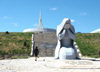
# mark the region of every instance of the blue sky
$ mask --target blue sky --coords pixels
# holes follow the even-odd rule
[[[72,20],[72,24],[75,26],[76,32],[88,33],[96,29],[99,29],[100,27],[100,0],[0,0],[0,32],[6,32],[4,31],[15,32],[21,32],[25,29],[30,28],[36,28],[38,24],[40,12],[40,8],[42,12],[42,23],[45,28],[52,28],[56,29],[57,25],[59,25],[63,19],[63,18],[67,17],[71,19]]]

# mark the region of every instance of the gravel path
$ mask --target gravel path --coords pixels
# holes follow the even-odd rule
[[[86,72],[84,71],[89,72],[100,72],[100,60],[98,59],[96,59],[96,61],[93,59],[84,58],[81,60],[56,60],[52,57],[41,57],[37,60],[39,61],[34,61],[34,57],[30,57],[32,58],[24,59],[14,59],[4,60],[0,60],[0,72]]]

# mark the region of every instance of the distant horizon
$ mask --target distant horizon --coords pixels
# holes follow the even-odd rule
[[[58,26],[66,16],[67,17],[72,20],[72,25],[74,25],[75,29],[76,32],[87,33],[89,33],[97,29],[100,29],[100,0],[69,0],[41,0],[43,1],[39,0],[0,0],[0,32],[7,32],[5,31],[13,32],[23,32],[24,29],[37,28],[37,26],[39,22],[40,11],[41,9],[42,15],[42,23],[45,29],[46,28],[50,28],[55,29],[57,28],[57,24]]]
[[[11,31],[13,32],[7,31],[3,32],[0,32],[1,33],[7,33],[5,32],[14,33],[35,33],[33,32],[15,32]],[[77,33],[83,33],[81,32],[74,32]],[[84,33],[85,33],[85,32],[84,31]],[[90,33],[90,32],[89,31],[89,33]]]

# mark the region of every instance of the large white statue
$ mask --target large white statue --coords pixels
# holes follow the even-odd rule
[[[58,59],[77,59],[78,57],[77,51],[74,45],[74,41],[76,37],[75,36],[75,30],[73,26],[72,27],[71,22],[69,18],[64,18],[61,24],[57,26],[57,35],[58,41],[55,52],[55,58]]]

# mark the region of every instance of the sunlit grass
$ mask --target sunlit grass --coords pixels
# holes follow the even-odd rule
[[[16,54],[17,55],[19,55],[18,57],[20,56],[21,57],[20,55],[29,55],[31,50],[31,37],[33,33],[10,33],[8,34],[4,33],[0,33],[0,56],[7,55],[12,55],[16,56],[12,58],[17,58]],[[88,34],[84,33],[77,33],[76,36],[77,39],[76,40],[77,45],[78,45],[81,52],[83,56],[96,57],[100,57],[100,35],[99,33],[95,34],[91,34],[87,33]],[[23,44],[26,42],[26,45]]]
[[[10,33],[8,34],[4,33],[0,33],[0,55],[11,54],[9,55],[23,54],[29,54],[30,53],[31,45],[31,37],[32,33]],[[26,46],[24,46],[24,42],[26,42]]]
[[[83,33],[79,34],[77,32],[76,37],[77,37],[76,41],[83,56],[97,57],[100,57],[100,34],[99,33],[89,34],[84,33],[82,34]]]

